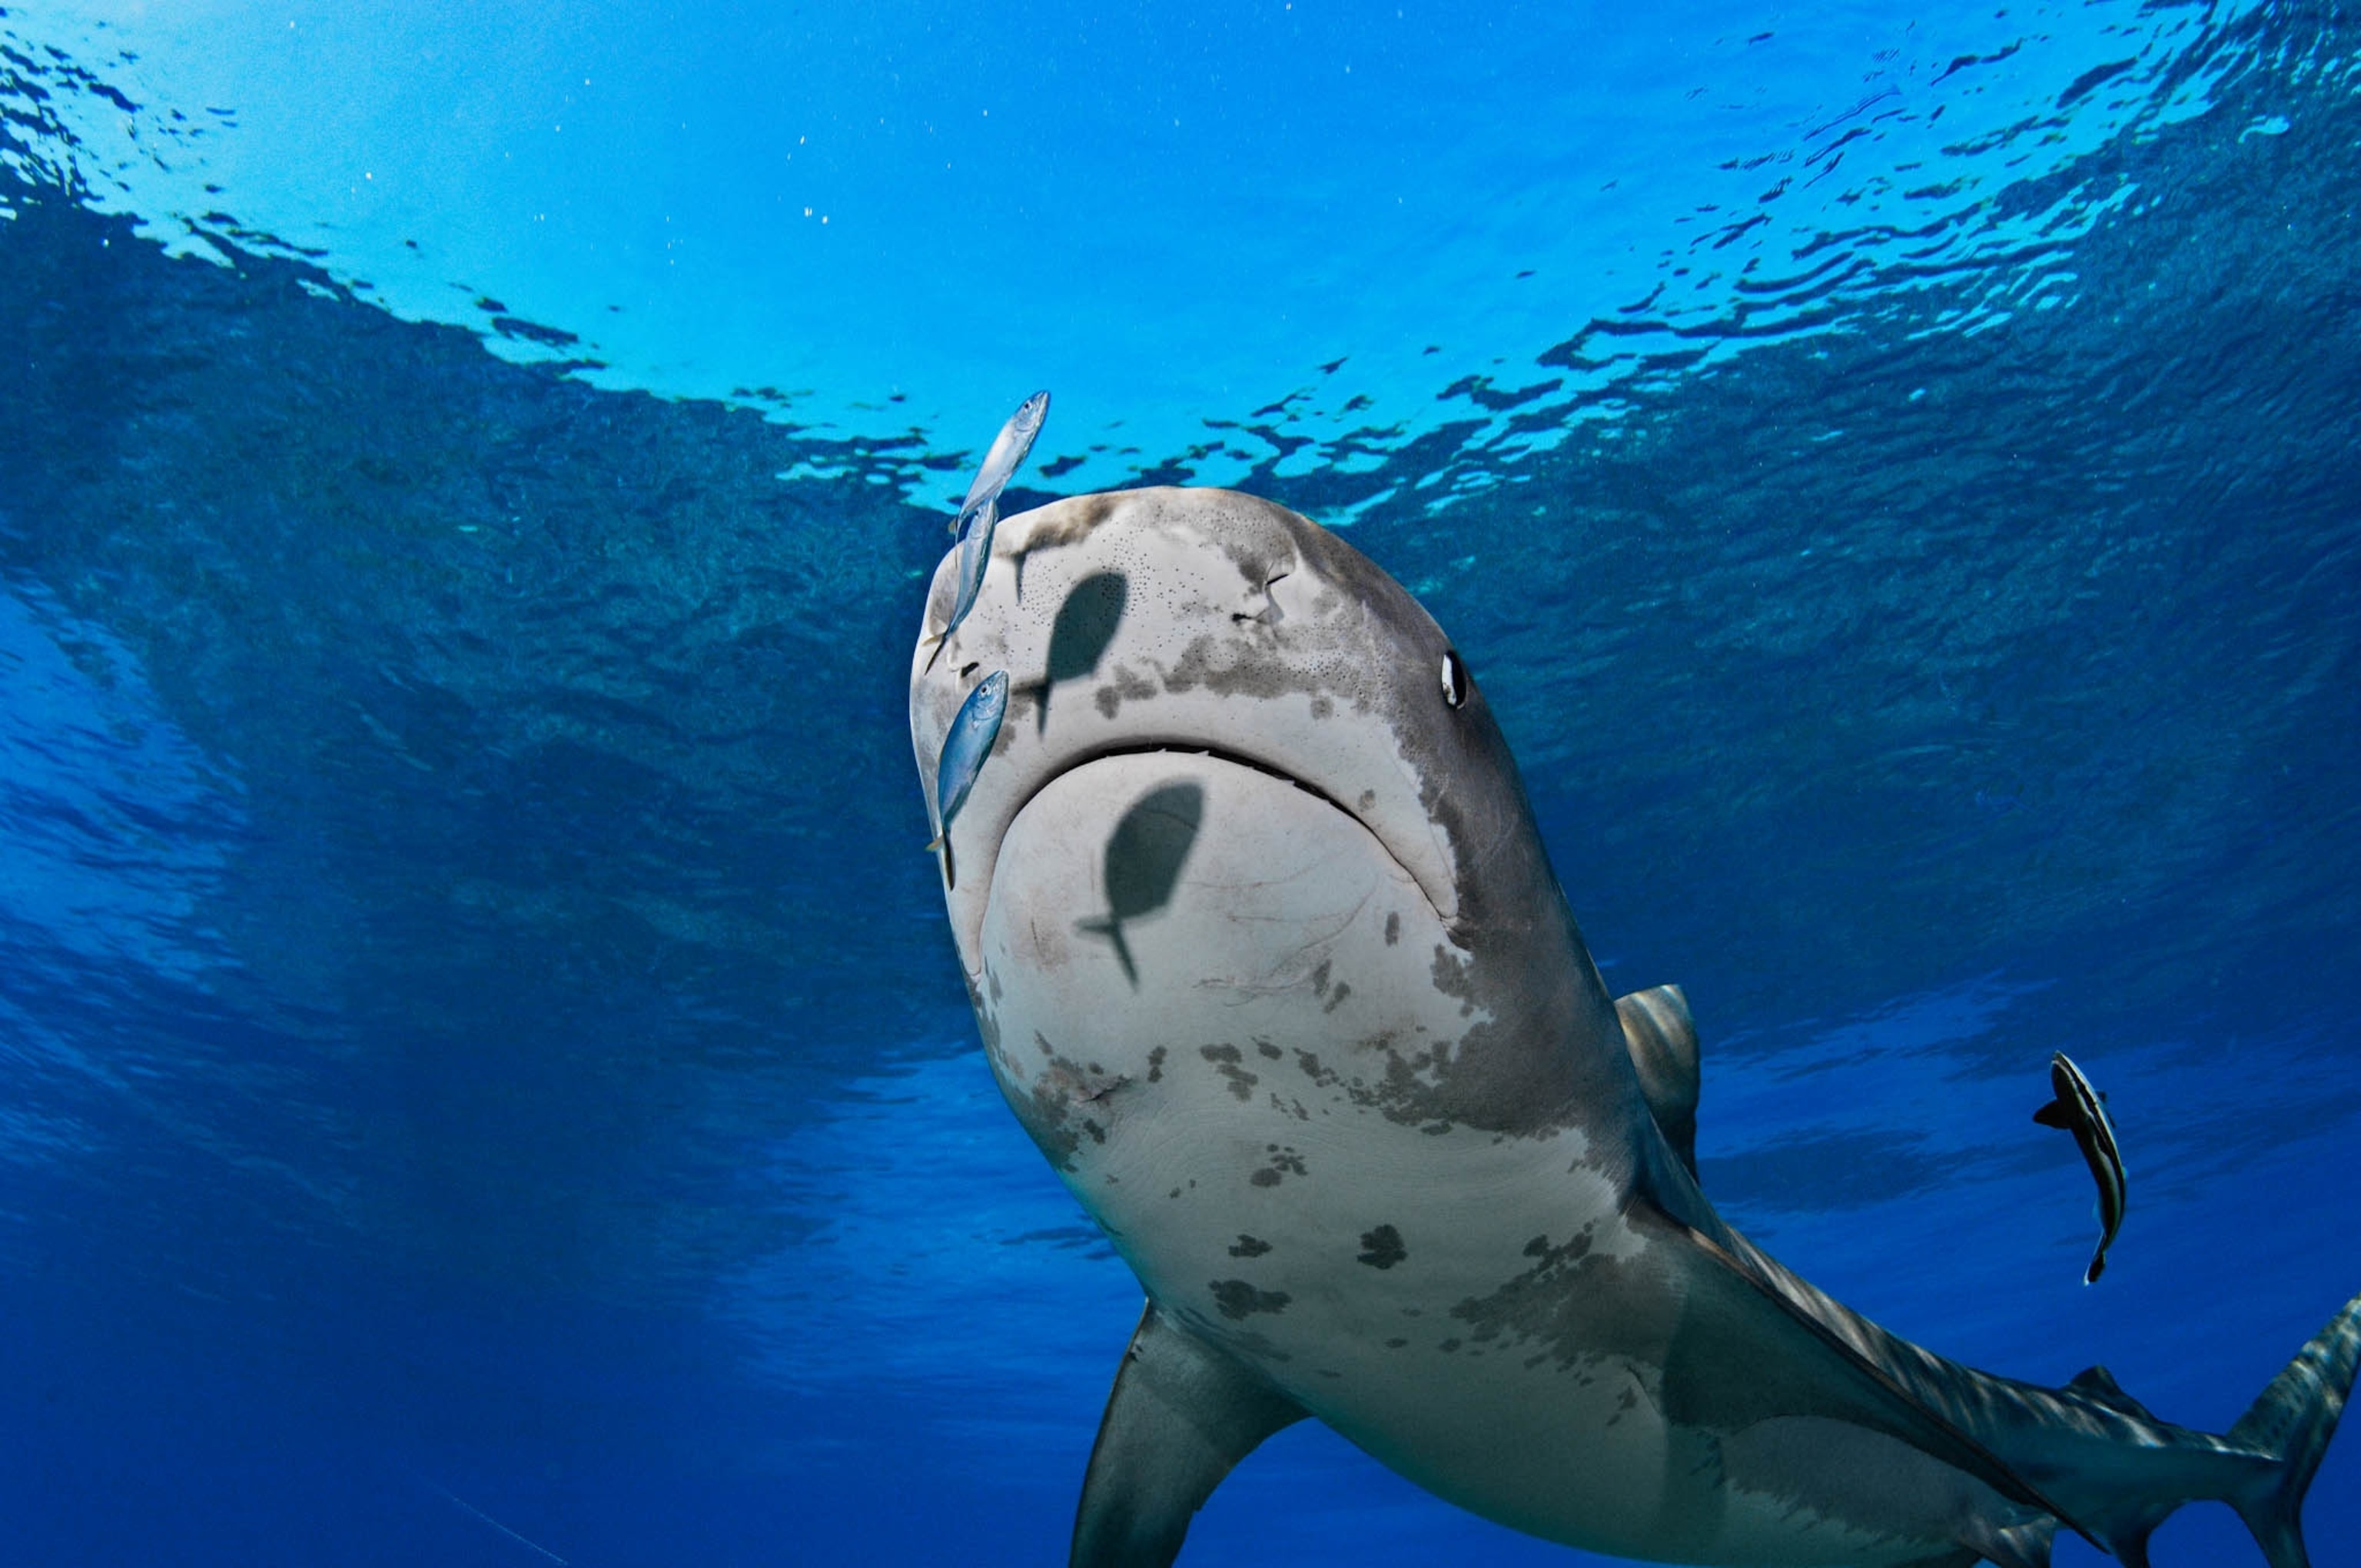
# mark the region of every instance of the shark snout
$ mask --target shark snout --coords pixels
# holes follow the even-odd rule
[[[1005,840],[1021,812],[1062,777],[1124,755],[1203,753],[1290,786],[1362,827],[1447,924],[1460,904],[1460,853],[1450,813],[1479,796],[1448,775],[1464,750],[1488,760],[1489,723],[1441,631],[1408,597],[1350,548],[1285,509],[1228,492],[1144,490],[1063,501],[1002,523],[975,606],[936,660],[926,643],[913,665],[912,729],[922,773],[975,685],[1006,672],[1008,715],[950,839],[961,873],[950,894],[953,933],[971,974],[977,972],[977,936],[994,884],[1013,857]],[[1150,855],[1099,897],[1092,937],[1121,966],[1137,926],[1155,919],[1165,883]],[[1162,827],[1183,818],[1179,795],[1137,817],[1121,843],[1149,849],[1176,837]],[[926,623],[938,628],[952,590],[950,558],[939,574]],[[1457,668],[1458,686],[1438,674]]]

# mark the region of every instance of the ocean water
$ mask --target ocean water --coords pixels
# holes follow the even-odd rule
[[[1936,1351],[2049,1382],[2099,1361],[2166,1418],[2220,1430],[2361,1280],[2361,18],[2336,4],[1528,7],[1256,4],[1140,9],[590,5],[52,3],[0,13],[0,1553],[26,1564],[1055,1563],[1137,1289],[998,1101],[944,930],[904,717],[908,650],[950,510],[1001,418],[1038,384],[1058,399],[1008,507],[1143,482],[1235,484],[1343,529],[1452,630],[1514,744],[1561,878],[1612,987],[1683,982],[1704,1036],[1703,1184],[1729,1216],[1820,1287]],[[1201,1515],[1182,1563],[1589,1562],[1456,1512],[1307,1422],[1253,1454]],[[2130,1167],[2131,1211],[2104,1280],[2085,1288],[2092,1184],[2068,1141],[2030,1124],[2059,1047],[2108,1089]],[[2306,1510],[2315,1563],[2361,1557],[2361,1434],[2333,1449]],[[2158,1537],[2159,1565],[2260,1561],[2226,1509],[2192,1507]]]

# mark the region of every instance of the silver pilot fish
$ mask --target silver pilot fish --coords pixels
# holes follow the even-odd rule
[[[933,806],[935,835],[926,848],[941,855],[947,888],[956,884],[948,834],[951,821],[964,803],[999,733],[1006,709],[1010,682],[1006,670],[998,670],[984,677],[963,701],[944,739],[938,764]]]
[[[935,636],[935,649],[926,666],[930,669],[955,631],[974,608],[990,560],[992,541],[998,517],[997,505],[1000,492],[1028,452],[1045,419],[1050,395],[1045,389],[1027,399],[996,436],[954,522],[957,542],[956,596],[952,610],[942,630]]]
[[[2070,1058],[2061,1052],[2053,1055],[2050,1071],[2055,1098],[2034,1113],[2036,1123],[2069,1131],[2074,1137],[2096,1182],[2103,1234],[2085,1276],[2085,1285],[2095,1282],[2104,1270],[2107,1251],[2119,1230],[2125,1210],[2125,1177],[2115,1132],[2105,1106],[2105,1095],[2094,1091],[2087,1078]]]
[[[1025,400],[995,437],[965,496],[950,530],[955,535],[963,536],[986,506],[994,504],[1000,492],[1024,461],[1045,422],[1050,398],[1049,391],[1040,389]]]

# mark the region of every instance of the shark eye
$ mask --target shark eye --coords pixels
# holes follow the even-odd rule
[[[1470,689],[1469,678],[1464,663],[1454,650],[1446,650],[1443,655],[1440,672],[1441,687],[1447,705],[1455,709],[1464,706]]]

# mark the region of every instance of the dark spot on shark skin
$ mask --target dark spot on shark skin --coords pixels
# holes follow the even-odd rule
[[[1487,1343],[1505,1337],[1511,1344],[1533,1339],[1555,1347],[1555,1360],[1569,1367],[1590,1354],[1576,1347],[1584,1343],[1579,1330],[1593,1319],[1572,1296],[1593,1249],[1592,1228],[1586,1226],[1562,1245],[1552,1245],[1546,1235],[1537,1236],[1524,1245],[1521,1255],[1535,1260],[1531,1268],[1511,1277],[1488,1297],[1468,1299],[1454,1306],[1450,1315],[1470,1325],[1473,1338]]]
[[[1391,1349],[1399,1349],[1406,1347],[1410,1342],[1405,1338],[1397,1337],[1389,1339],[1384,1342],[1385,1348]]]
[[[999,1033],[995,1015],[980,1014],[985,1024],[986,1046],[997,1067],[995,1076],[1013,1112],[1055,1168],[1070,1171],[1085,1135],[1099,1145],[1105,1141],[1105,1126],[1096,1120],[1077,1115],[1078,1106],[1102,1102],[1128,1081],[1123,1076],[1106,1080],[1093,1064],[1090,1068],[1056,1054],[1053,1045],[1038,1031],[1034,1032],[1035,1044],[1049,1064],[1025,1083],[1012,1062],[999,1049]]]
[[[1125,665],[1118,664],[1114,671],[1110,682],[1098,687],[1093,694],[1093,703],[1104,718],[1112,721],[1116,716],[1124,700],[1143,700],[1159,696],[1159,687]]]
[[[1461,1347],[1463,1342],[1457,1338],[1448,1338],[1439,1343],[1436,1349],[1444,1354],[1452,1354],[1457,1352]]]
[[[1004,1085],[1016,1080],[1019,1075],[1015,1062],[1004,1050],[1003,1033],[996,1007],[988,1007],[978,1002],[974,1008],[988,1063],[992,1065],[996,1081]],[[975,985],[971,981],[969,988],[972,1002],[975,992]]]
[[[1314,697],[1311,705],[1311,717],[1315,720],[1323,720],[1333,716],[1334,709],[1334,706],[1332,700],[1325,696]]]
[[[1222,697],[1244,695],[1264,699],[1276,698],[1292,692],[1313,694],[1320,688],[1317,677],[1298,674],[1286,660],[1246,644],[1246,640],[1221,640],[1206,634],[1191,641],[1163,677],[1162,689],[1171,695],[1184,694],[1202,686]]]
[[[1093,675],[1125,613],[1128,598],[1128,579],[1119,572],[1100,571],[1082,577],[1069,589],[1053,621],[1042,678],[1020,688],[1037,698],[1037,734],[1045,732],[1051,695],[1059,683]]]
[[[1384,927],[1384,939],[1387,946],[1390,947],[1398,944],[1400,936],[1400,919],[1398,911],[1388,915]]]
[[[1382,1270],[1389,1269],[1406,1259],[1408,1255],[1398,1228],[1390,1224],[1380,1224],[1371,1231],[1363,1234],[1360,1239],[1363,1250],[1356,1258],[1356,1262]]]
[[[1270,1145],[1266,1147],[1271,1157],[1266,1166],[1251,1173],[1249,1179],[1252,1184],[1260,1187],[1277,1187],[1287,1174],[1301,1177],[1309,1173],[1301,1155],[1291,1147]]]
[[[1268,1040],[1257,1038],[1256,1043],[1258,1053],[1268,1059],[1277,1060],[1280,1058],[1282,1054],[1280,1048]]]
[[[1209,1281],[1208,1288],[1221,1314],[1231,1321],[1241,1321],[1258,1313],[1279,1314],[1284,1311],[1292,1299],[1287,1292],[1260,1290],[1244,1279]]]
[[[1230,1255],[1244,1258],[1249,1258],[1265,1255],[1273,1250],[1271,1244],[1242,1233],[1238,1237],[1236,1243],[1227,1249]]]
[[[1318,1088],[1333,1088],[1342,1081],[1341,1075],[1323,1067],[1315,1054],[1299,1047],[1296,1054],[1298,1067]]]
[[[1149,1070],[1147,1081],[1153,1083],[1160,1081],[1162,1064],[1168,1053],[1168,1048],[1162,1046],[1159,1046],[1152,1048],[1148,1056]]]
[[[1475,990],[1471,976],[1472,964],[1467,959],[1451,951],[1444,944],[1436,943],[1431,974],[1433,986],[1437,992],[1459,999],[1461,1017],[1470,1016],[1475,1010]]]
[[[1034,515],[1024,543],[1026,554],[1057,549],[1082,542],[1111,517],[1126,499],[1120,492],[1099,492],[1061,500]]]
[[[1323,1013],[1332,1013],[1350,996],[1351,991],[1349,984],[1338,981],[1323,1005]]]
[[[1295,562],[1285,512],[1255,503],[1248,506],[1223,505],[1219,528],[1212,531],[1214,543],[1250,586],[1261,586],[1294,568]],[[1239,500],[1252,500],[1240,495]]]
[[[1104,851],[1104,877],[1110,912],[1076,922],[1076,931],[1109,939],[1127,980],[1137,988],[1139,981],[1136,963],[1125,933],[1125,924],[1160,910],[1173,896],[1181,867],[1195,841],[1202,820],[1204,795],[1202,786],[1191,779],[1158,785],[1132,804],[1114,828]]]
[[[1235,1044],[1201,1047],[1201,1055],[1215,1067],[1216,1071],[1227,1080],[1232,1093],[1242,1102],[1251,1101],[1254,1086],[1259,1082],[1258,1076],[1245,1069],[1242,1065],[1242,1054]]]
[[[1005,1097],[1022,1125],[1057,1170],[1071,1170],[1082,1139],[1068,1124],[1072,1113],[1070,1099],[1053,1091],[1045,1081],[1038,1080],[1025,1093],[1008,1092]]]

